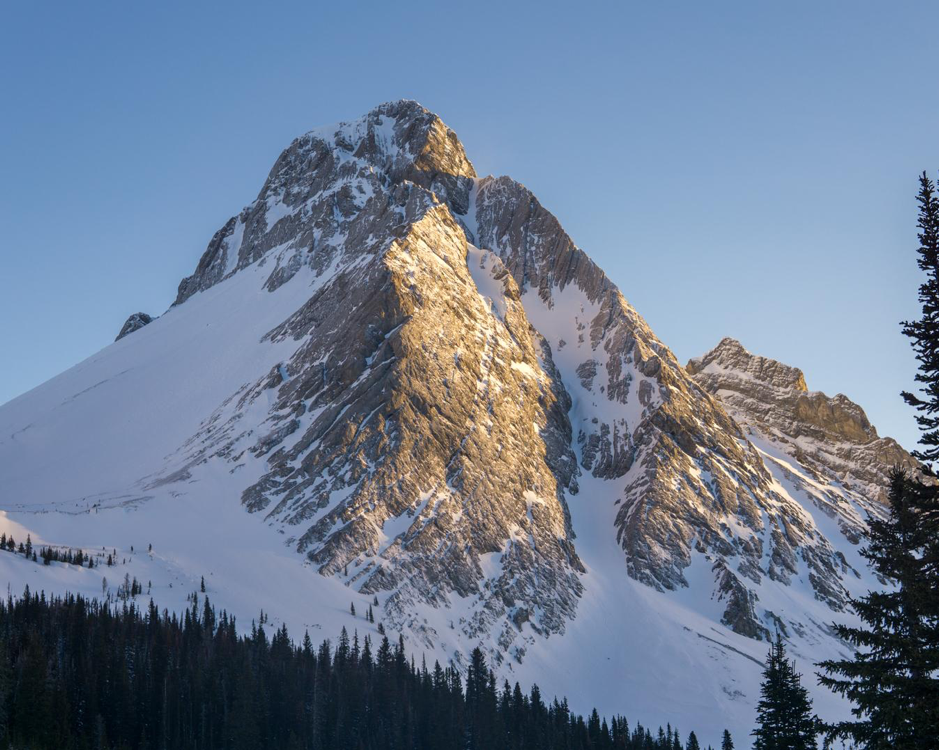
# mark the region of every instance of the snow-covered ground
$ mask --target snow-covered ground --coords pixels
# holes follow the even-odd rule
[[[587,568],[586,589],[576,617],[562,637],[531,638],[523,664],[507,661],[501,675],[528,688],[536,682],[547,696],[566,695],[575,711],[586,711],[595,706],[604,714],[621,713],[648,726],[670,722],[686,732],[693,728],[704,741],[715,743],[726,726],[741,743],[750,730],[766,644],[737,635],[708,617],[710,578],[702,576],[703,587],[692,588],[676,593],[659,593],[625,576],[621,549],[611,534],[612,510],[589,486],[598,480],[588,480],[571,508],[581,557]],[[0,530],[22,542],[29,532],[35,545],[64,544],[100,554],[94,570],[56,563],[46,566],[9,553],[0,553],[0,579],[15,596],[28,584],[33,591],[82,593],[100,598],[106,589],[114,596],[126,573],[143,583],[142,606],[152,597],[160,607],[181,612],[204,576],[209,599],[236,616],[245,631],[262,610],[269,615],[270,629],[285,624],[296,639],[307,630],[315,640],[335,637],[343,626],[377,636],[376,627],[364,619],[372,597],[358,594],[334,577],[323,577],[285,544],[281,534],[241,508],[233,484],[229,495],[222,476],[215,492],[199,493],[195,484],[183,494],[162,493],[145,503],[75,514],[21,511],[0,513]],[[448,623],[468,614],[472,602],[455,599],[451,609],[427,610],[424,617],[443,637],[434,650],[404,634],[415,655],[445,661],[465,655],[473,644],[462,642]],[[814,685],[812,663],[830,655],[830,640],[814,644],[797,639],[791,649],[808,684]],[[831,621],[831,612],[812,598],[810,587],[792,587],[793,608],[815,612],[820,622]],[[845,715],[845,704],[825,691],[814,690],[817,712],[826,717]],[[103,559],[116,548],[114,567],[106,567]],[[773,602],[771,608],[784,612],[787,602]],[[357,617],[350,614],[350,604],[356,604]]]

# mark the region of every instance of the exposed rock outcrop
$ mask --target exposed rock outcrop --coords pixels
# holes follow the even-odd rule
[[[880,437],[861,407],[842,394],[830,397],[823,393],[808,390],[802,371],[768,358],[751,354],[736,339],[724,338],[715,348],[702,357],[690,360],[686,369],[702,387],[717,398],[736,421],[758,436],[775,444],[796,458],[821,482],[838,482],[866,501],[883,500],[890,470],[895,466],[916,470],[919,464],[893,439]]]
[[[152,322],[153,318],[149,315],[142,312],[137,312],[128,317],[115,340],[115,342],[147,325]]]

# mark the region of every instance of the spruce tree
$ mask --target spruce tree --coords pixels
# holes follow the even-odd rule
[[[765,668],[760,700],[757,707],[757,728],[751,733],[755,737],[754,750],[815,750],[817,746],[816,736],[817,724],[813,714],[811,702],[792,661],[787,658],[781,635],[777,632],[775,641],[771,645]]]
[[[939,538],[934,524],[924,519],[924,508],[935,505],[936,489],[896,469],[891,478],[888,518],[869,520],[869,544],[862,552],[879,576],[894,584],[887,590],[872,592],[850,603],[864,624],[858,627],[835,625],[838,635],[859,650],[850,659],[825,661],[819,665],[827,674],[819,676],[820,683],[852,700],[854,720],[828,726],[829,735],[851,738],[867,750],[886,748],[914,749],[939,747],[939,675],[939,572]]]
[[[828,736],[850,738],[864,748],[939,748],[939,489],[933,469],[928,463],[922,468],[925,480],[897,469],[891,476],[886,517],[868,519],[868,546],[861,552],[879,577],[890,584],[888,590],[873,592],[850,603],[864,624],[859,627],[835,626],[839,636],[858,649],[851,659],[825,661],[819,665],[827,672],[819,677],[821,683],[852,700],[854,720],[828,726]],[[922,431],[919,443],[924,447],[913,456],[930,463],[939,458],[939,204],[932,181],[924,174],[920,177],[918,229],[918,266],[927,275],[918,292],[923,316],[917,321],[903,323],[903,333],[910,338],[920,368],[915,380],[921,385],[921,396],[905,392],[902,397],[920,413],[915,417]]]
[[[730,733],[726,728],[723,733],[721,748],[721,750],[734,750],[734,744]]]
[[[933,183],[924,171],[920,178],[920,188],[917,198],[919,209],[918,225],[919,231],[918,266],[927,275],[919,289],[919,300],[922,307],[922,316],[919,320],[903,322],[903,333],[910,338],[918,363],[919,371],[915,378],[922,387],[922,396],[903,391],[902,398],[919,412],[916,419],[923,433],[919,441],[924,448],[912,454],[917,458],[928,463],[936,461],[939,456],[939,204]]]
[[[544,701],[536,685],[526,697],[517,683],[498,692],[494,675],[480,649],[472,653],[464,687],[459,671],[435,663],[432,673],[407,658],[401,638],[395,648],[383,637],[376,662],[368,636],[360,650],[358,636],[342,631],[335,649],[324,640],[317,651],[307,633],[300,648],[293,644],[284,624],[267,638],[265,629],[252,622],[250,636],[238,636],[233,617],[215,610],[204,596],[200,615],[195,591],[182,617],[159,611],[152,599],[146,611],[133,606],[117,607],[76,596],[57,598],[32,594],[0,601],[0,748],[183,748],[201,750],[271,747],[287,750],[401,750],[405,748],[542,750],[684,750],[677,729],[659,730],[660,743],[639,723],[632,733],[624,717],[605,718],[593,710],[588,718],[571,713],[567,701]],[[139,591],[141,584],[132,576],[129,589]],[[698,747],[692,734],[686,747]]]

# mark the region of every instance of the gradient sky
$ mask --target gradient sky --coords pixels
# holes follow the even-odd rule
[[[382,101],[412,97],[439,114],[459,134],[479,173],[508,174],[529,186],[609,275],[682,361],[706,351],[727,334],[751,350],[802,367],[810,388],[844,393],[862,405],[879,429],[911,447],[919,434],[897,392],[910,385],[916,366],[897,321],[916,316],[915,195],[917,174],[939,169],[939,86],[936,74],[939,4],[930,2],[500,3],[128,3],[4,2],[0,36],[0,404],[28,390],[109,344],[130,312],[164,312],[216,229],[256,196],[277,155],[294,137],[318,125],[359,116]]]

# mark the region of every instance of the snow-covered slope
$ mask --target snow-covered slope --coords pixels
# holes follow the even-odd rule
[[[508,178],[477,177],[459,141],[440,119],[412,101],[383,104],[359,120],[313,131],[297,140],[279,157],[257,199],[217,232],[169,311],[144,326],[133,324],[112,346],[0,409],[0,529],[18,538],[117,555],[117,567],[43,566],[0,552],[0,574],[15,594],[25,584],[50,591],[113,592],[126,573],[138,577],[161,607],[180,608],[204,575],[210,596],[247,625],[263,609],[298,635],[306,628],[329,637],[343,626],[374,630],[361,616],[377,597],[376,620],[403,634],[412,651],[458,664],[481,643],[503,677],[569,697],[574,709],[624,713],[645,723],[676,723],[715,743],[725,725],[741,737],[749,731],[767,633],[781,628],[803,668],[840,650],[827,623],[848,618],[844,597],[874,585],[856,552],[858,509],[877,510],[880,474],[855,485],[821,478],[816,464],[729,416],[707,374],[718,364],[685,370],[608,279],[525,187]],[[817,692],[821,714],[842,715],[845,707]],[[857,456],[832,448],[849,464]]]

